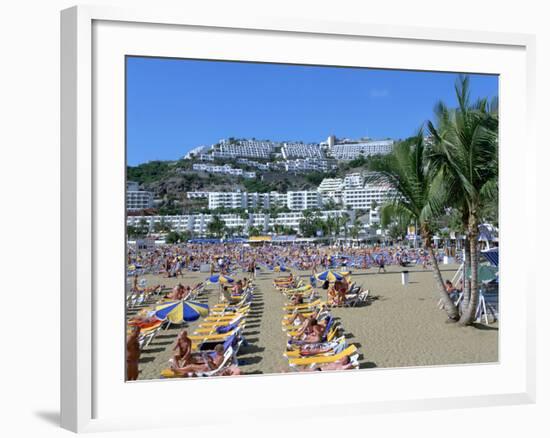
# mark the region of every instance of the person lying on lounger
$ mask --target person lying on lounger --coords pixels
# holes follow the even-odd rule
[[[286,319],[285,325],[302,325],[308,318],[301,313],[297,309]],[[318,318],[321,313],[325,312],[329,309],[327,307],[324,303],[322,306],[316,306],[313,312],[310,316],[310,318]]]
[[[324,364],[320,366],[313,368],[307,368],[300,370],[304,372],[319,371],[326,371],[345,370],[352,369],[353,365],[351,362],[350,356],[344,356],[343,358],[331,363]]]
[[[214,348],[214,352],[212,356],[205,354],[201,355],[204,361],[201,363],[193,363],[179,368],[176,364],[172,363],[172,368],[175,373],[176,374],[183,377],[188,377],[191,375],[202,372],[206,372],[214,370],[218,368],[222,363],[224,359],[224,349],[222,344],[219,344]]]
[[[339,344],[335,343],[321,343],[317,344],[310,344],[302,345],[299,350],[299,353],[301,357],[320,355],[331,351]]]
[[[320,323],[316,318],[308,318],[304,323],[294,338],[300,340],[310,343],[314,343],[321,342],[323,334],[326,328],[326,320],[324,323]]]

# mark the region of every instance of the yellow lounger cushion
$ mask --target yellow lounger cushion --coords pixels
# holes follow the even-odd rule
[[[240,317],[238,318],[233,318],[229,320],[218,320],[204,323],[199,325],[198,328],[203,328],[216,327],[225,325],[229,325],[236,322],[243,320],[245,319]]]
[[[220,327],[223,327],[230,324],[220,324],[222,325],[211,327],[201,327],[194,331],[193,335],[214,334],[218,334],[216,330]],[[239,326],[236,327],[243,327],[244,325],[244,321],[237,325]]]
[[[301,358],[301,351],[298,349],[290,351],[287,351],[283,354],[288,358]],[[331,355],[331,350],[327,350],[327,352],[323,353],[319,353],[317,356]],[[305,357],[315,357],[312,355],[308,356],[302,356]],[[341,343],[337,344],[340,345],[340,344]]]
[[[222,334],[204,335],[192,335],[188,337],[193,341],[214,341],[223,340],[232,335],[236,333],[239,329],[240,328],[237,328],[227,333]]]
[[[321,355],[301,358],[293,358],[289,359],[289,365],[307,365],[327,363],[332,363],[342,359],[346,356],[350,356],[357,351],[357,347],[355,345],[351,345],[341,352],[335,355],[325,356]]]
[[[322,304],[320,299],[316,299],[316,300],[309,303],[305,303],[294,305],[288,305],[283,307],[283,310],[297,310],[306,308],[310,307],[314,307]]]
[[[172,369],[166,368],[168,369],[163,369],[160,373],[161,377],[166,378],[170,378],[179,377]],[[179,376],[180,377],[182,377],[183,376]]]

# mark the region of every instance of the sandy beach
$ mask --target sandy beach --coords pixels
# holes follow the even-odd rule
[[[348,343],[353,343],[360,349],[360,368],[384,368],[498,362],[498,323],[462,327],[446,322],[447,316],[437,307],[438,297],[431,270],[424,270],[420,267],[410,268],[410,282],[406,287],[401,284],[401,267],[389,266],[386,273],[377,274],[377,269],[353,270],[352,280],[370,291],[371,300],[369,305],[332,309],[332,313],[343,326]],[[283,274],[263,271],[257,275],[256,283],[257,289],[244,333],[248,345],[241,347],[238,358],[242,374],[264,374],[288,371],[287,360],[282,356],[287,337],[281,329],[282,308],[286,301],[285,297],[272,286],[272,279]],[[167,368],[167,361],[171,356],[176,337],[182,326],[174,326],[163,331],[141,353],[139,379],[159,379],[161,369]],[[205,279],[206,273],[186,273],[183,280],[149,275],[145,276],[148,287],[160,284],[171,287],[178,283],[194,284]],[[213,305],[218,302],[218,285],[209,285],[198,301]],[[459,267],[445,264],[442,268],[444,278],[451,279]],[[197,321],[185,325],[190,332],[201,323]],[[320,289],[322,298],[326,300],[326,291]],[[302,276],[309,278],[308,272],[298,272]],[[139,308],[128,313],[130,317]],[[242,278],[242,274],[234,277]]]

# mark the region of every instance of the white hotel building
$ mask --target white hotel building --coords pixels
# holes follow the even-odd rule
[[[322,207],[321,195],[316,191],[290,191],[283,193],[272,192],[268,193],[228,192],[208,192],[208,208],[211,210],[222,208],[232,209],[241,208],[249,209],[262,208],[268,209],[272,207],[281,207],[285,206],[292,210],[316,209]],[[192,192],[194,197],[198,197],[196,192]]]
[[[228,164],[221,166],[212,165],[200,163],[195,163],[192,168],[196,171],[202,171],[207,173],[211,173],[224,174],[235,176],[242,176],[245,178],[255,178],[256,176],[255,172],[244,171],[239,168],[234,168]]]
[[[211,222],[214,215],[206,214],[196,214],[192,215],[149,216],[127,216],[127,226],[140,226],[143,219],[150,229],[154,229],[154,225],[162,223],[169,225],[174,231],[191,233],[196,237],[208,235],[208,224]],[[299,231],[300,222],[303,218],[302,212],[279,213],[275,219],[268,214],[261,213],[257,214],[250,214],[248,218],[243,218],[239,215],[235,214],[223,214],[219,215],[220,219],[224,221],[226,226],[230,229],[242,228],[245,232],[252,227],[258,228],[262,232],[266,232],[277,225],[292,228],[295,232]],[[320,217],[325,220],[329,217],[338,217],[348,212],[341,210],[320,212]]]
[[[322,207],[322,203],[320,194],[316,191],[288,191],[287,194],[287,206],[289,209],[294,211],[298,210],[298,211],[310,209],[317,209]]]
[[[127,211],[137,211],[152,208],[154,204],[153,203],[153,193],[148,191],[144,191],[139,189],[139,185],[137,182],[127,181],[126,202],[126,207]]]
[[[342,203],[344,207],[355,210],[360,209],[371,209],[373,201],[379,206],[389,199],[389,198],[394,192],[387,186],[379,186],[367,185],[364,187],[344,190],[342,194]]]
[[[295,158],[312,158],[323,159],[324,155],[320,145],[318,144],[291,143],[284,143],[281,149],[282,156],[285,160],[289,160]]]
[[[269,159],[274,152],[278,144],[273,142],[267,141],[245,140],[237,140],[233,142],[229,142],[229,140],[222,139],[220,140],[218,150],[212,152],[212,156],[220,158],[232,158],[243,157],[256,158]]]
[[[342,198],[342,192],[344,188],[344,182],[342,178],[325,178],[318,187],[317,191],[319,192],[324,202],[327,202],[330,198],[335,202],[341,202]]]
[[[389,154],[393,149],[394,140],[368,140],[370,141],[354,142],[345,142],[333,144],[329,146],[328,150],[330,154],[334,159],[347,161],[355,159],[362,155],[363,156],[378,154]]]

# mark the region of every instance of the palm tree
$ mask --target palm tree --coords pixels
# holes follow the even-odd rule
[[[217,237],[221,237],[223,234],[225,230],[225,223],[218,215],[214,215],[211,222],[208,224],[207,228],[209,233],[212,234]]]
[[[372,162],[369,167],[376,172],[369,177],[370,180],[389,183],[395,189],[395,195],[388,199],[381,209],[381,224],[386,225],[395,219],[419,222],[424,246],[429,252],[434,268],[433,272],[437,287],[445,308],[450,319],[459,320],[458,310],[447,293],[432,243],[434,221],[442,214],[444,203],[448,196],[442,172],[434,172],[429,163],[423,139],[422,128],[415,137],[396,145],[392,153],[379,160]]]
[[[464,280],[464,304],[460,324],[469,325],[474,321],[479,301],[478,276],[479,254],[478,248],[479,228],[484,208],[488,203],[498,197],[498,129],[497,100],[489,103],[487,99],[481,99],[472,105],[469,100],[469,77],[460,75],[456,82],[455,89],[458,105],[457,109],[449,109],[441,102],[436,105],[436,125],[429,121],[428,128],[434,142],[430,158],[435,168],[441,169],[452,194],[452,203],[459,211],[466,234],[464,267],[465,277],[470,271],[470,281]]]
[[[361,230],[362,226],[362,224],[359,220],[355,220],[352,227],[350,231],[350,234],[353,239],[357,239]]]
[[[149,223],[145,218],[141,218],[139,222],[137,230],[139,235],[144,236],[146,236],[149,232],[149,227],[150,227]]]
[[[327,233],[331,238],[334,232],[335,232],[336,224],[335,218],[332,216],[328,216],[325,222],[325,224],[327,231]]]
[[[342,224],[344,231],[344,237],[347,241],[348,230],[348,227],[350,219],[350,215],[346,212],[345,211],[342,215]]]
[[[249,236],[259,236],[261,233],[260,229],[257,227],[253,226],[249,228]]]

